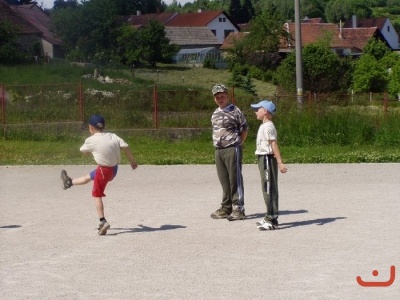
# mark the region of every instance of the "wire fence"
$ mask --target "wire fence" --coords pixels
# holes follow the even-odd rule
[[[37,132],[58,135],[64,135],[81,132],[85,127],[85,122],[91,114],[98,113],[104,115],[109,129],[152,129],[175,128],[210,128],[210,117],[216,106],[208,90],[160,90],[156,84],[148,90],[138,90],[132,89],[123,92],[116,90],[97,90],[90,88],[86,88],[80,83],[64,83],[66,84],[32,85],[10,85],[0,84],[1,120],[4,136],[20,131],[28,131],[33,134]],[[374,105],[382,107],[385,113],[390,109],[390,103],[386,94],[371,94],[308,94],[303,98],[304,106],[310,109],[314,109],[320,105],[343,106],[357,105],[362,106]],[[296,94],[275,94],[268,97],[278,105],[280,111],[290,109],[298,105]],[[237,97],[233,87],[229,92],[231,101],[236,104],[247,114],[252,114],[250,104],[260,100],[251,95]]]

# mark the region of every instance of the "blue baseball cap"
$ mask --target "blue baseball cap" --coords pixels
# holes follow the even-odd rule
[[[89,120],[89,124],[97,128],[98,129],[104,129],[105,125],[105,120],[103,116],[99,115],[92,115]]]
[[[276,105],[271,101],[267,100],[263,100],[256,104],[251,104],[251,107],[256,110],[257,110],[262,107],[263,108],[270,112],[273,116],[276,112]]]

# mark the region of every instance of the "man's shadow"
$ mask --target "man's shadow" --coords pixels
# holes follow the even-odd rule
[[[279,225],[279,229],[286,229],[294,227],[303,226],[314,225],[312,224],[319,225],[324,225],[335,221],[338,220],[346,219],[346,217],[332,217],[330,218],[322,218],[311,220],[300,221],[296,222],[280,223]],[[284,215],[297,214],[308,213],[308,210],[295,210],[293,211],[287,210],[283,211],[279,211],[279,215]],[[264,218],[265,214],[266,213],[258,213],[256,214],[248,215],[247,214],[246,219],[256,219],[260,218],[260,219]]]
[[[163,225],[157,228],[155,228],[139,224],[137,228],[110,228],[109,231],[117,230],[120,232],[113,233],[109,233],[106,235],[113,235],[115,236],[121,234],[128,233],[147,232],[161,231],[168,230],[179,229],[186,228],[186,226],[178,225]]]
[[[290,211],[290,210],[279,211],[279,215],[284,215],[297,214],[308,213],[308,210],[301,209],[303,210],[294,210]],[[246,215],[246,219],[259,219],[264,218],[265,214],[266,213],[255,213],[257,214]]]

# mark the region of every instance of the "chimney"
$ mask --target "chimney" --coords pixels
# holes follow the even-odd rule
[[[200,7],[197,11],[198,13],[202,13],[202,9]]]
[[[352,15],[352,28],[357,28],[357,19],[356,15]]]
[[[342,22],[340,19],[339,28],[339,38],[342,39]]]
[[[137,10],[136,13],[137,16],[140,16],[141,15],[141,11],[139,10]]]

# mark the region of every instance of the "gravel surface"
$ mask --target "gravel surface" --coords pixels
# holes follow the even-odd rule
[[[60,172],[64,167],[73,178],[92,171],[95,166],[0,166],[0,299],[247,299],[399,299],[400,291],[400,164],[287,164],[289,171],[279,176],[280,204],[280,230],[259,231],[254,223],[265,214],[257,165],[244,165],[246,221],[212,220],[209,215],[219,207],[222,193],[214,165],[154,166],[140,166],[135,172],[123,165],[114,181],[106,188],[105,209],[111,228],[106,236],[97,236],[98,221],[91,193],[91,184],[73,187],[65,192],[61,187]],[[388,287],[363,287],[356,282],[357,275],[367,283],[388,282],[391,278],[391,266],[395,266],[395,281]]]

